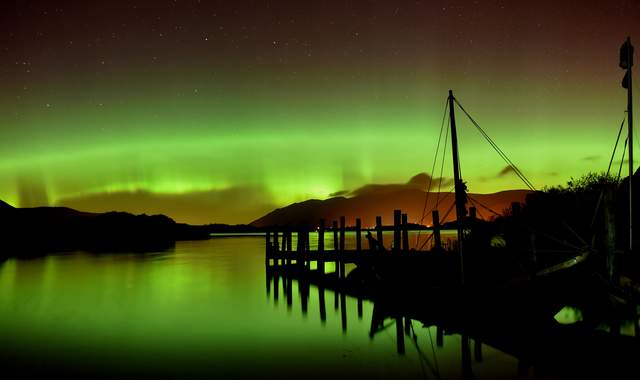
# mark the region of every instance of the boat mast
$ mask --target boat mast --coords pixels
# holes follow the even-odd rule
[[[460,264],[460,280],[462,285],[464,285],[463,240],[463,234],[462,221],[466,213],[465,204],[465,193],[464,185],[460,177],[460,170],[458,150],[458,146],[454,107],[454,97],[451,89],[449,91],[448,102],[449,102],[451,137],[453,162],[455,199],[456,210],[457,232],[458,247]]]
[[[620,50],[620,67],[627,70],[625,76],[622,82],[622,86],[627,89],[627,109],[628,131],[628,140],[629,178],[629,250],[631,253],[633,246],[632,221],[633,217],[632,206],[632,180],[634,172],[633,157],[633,118],[632,95],[632,77],[633,55],[634,49],[630,41],[630,37],[627,37]]]

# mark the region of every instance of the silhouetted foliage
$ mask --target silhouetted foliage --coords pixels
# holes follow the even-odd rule
[[[590,172],[576,179],[572,177],[567,182],[566,187],[561,186],[549,187],[544,187],[543,192],[549,193],[560,193],[564,192],[573,193],[577,193],[595,191],[600,191],[605,188],[611,186],[616,186],[619,184],[619,180],[615,177],[613,175],[602,172],[599,173],[595,172]]]

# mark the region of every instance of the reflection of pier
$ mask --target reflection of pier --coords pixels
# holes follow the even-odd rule
[[[324,324],[327,319],[327,292],[333,293],[333,308],[340,313],[340,323],[343,333],[347,332],[349,321],[354,322],[347,314],[347,298],[357,299],[357,318],[362,321],[365,302],[373,302],[369,333],[371,340],[382,332],[395,328],[396,352],[402,356],[414,347],[426,368],[430,368],[439,379],[432,361],[417,343],[420,331],[416,326],[435,330],[436,347],[445,345],[445,335],[460,336],[460,368],[463,379],[473,378],[473,363],[483,362],[483,346],[487,346],[516,358],[518,375],[528,374],[532,367],[536,376],[548,374],[563,377],[573,378],[590,375],[613,377],[637,373],[634,364],[640,349],[638,338],[592,328],[593,322],[561,326],[553,317],[559,309],[557,302],[549,302],[537,292],[507,290],[494,294],[449,288],[445,289],[405,289],[389,291],[372,291],[369,286],[364,286],[356,269],[346,277],[336,272],[324,273],[301,265],[267,266],[267,292],[276,302],[283,298],[288,308],[299,309],[305,316],[309,311],[309,298],[317,296],[320,321]]]

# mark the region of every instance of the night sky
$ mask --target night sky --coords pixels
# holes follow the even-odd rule
[[[249,222],[276,207],[311,198],[326,199],[330,194],[374,183],[404,183],[417,173],[430,171],[448,88],[537,187],[560,184],[589,171],[605,171],[626,104],[626,92],[619,86],[623,73],[618,66],[618,48],[629,34],[640,48],[640,1],[281,1],[148,1],[3,1],[0,7],[0,198],[16,206],[68,205],[91,211],[121,210],[167,214],[185,223]],[[458,113],[462,171],[470,191],[484,193],[525,187],[513,173],[500,174],[505,164]]]

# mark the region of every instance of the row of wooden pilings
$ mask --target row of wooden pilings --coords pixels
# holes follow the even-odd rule
[[[355,218],[355,249],[345,250],[346,219],[343,215],[337,220],[332,221],[331,227],[327,228],[324,218],[320,220],[316,228],[318,235],[317,249],[312,251],[309,237],[311,230],[308,225],[297,227],[297,243],[294,250],[292,237],[294,230],[289,227],[274,227],[266,232],[266,263],[269,267],[272,261],[274,266],[297,264],[308,265],[310,261],[318,261],[318,269],[324,270],[324,261],[333,261],[339,264],[337,268],[338,272],[343,273],[344,259],[346,254],[353,258],[362,253],[375,251],[379,252],[388,251],[385,247],[383,232],[387,230],[393,230],[393,239],[390,251],[395,253],[413,251],[409,245],[409,226],[407,214],[396,208],[393,214],[393,224],[392,228],[382,225],[382,216],[376,216],[376,224],[374,229],[362,228],[361,218]],[[439,215],[438,210],[433,210],[432,215],[433,249],[442,249]],[[325,234],[329,231],[333,233],[333,249],[325,247]],[[368,249],[363,248],[362,235],[363,230],[367,232]],[[331,255],[322,255],[324,252]],[[370,232],[375,232],[375,236]]]

